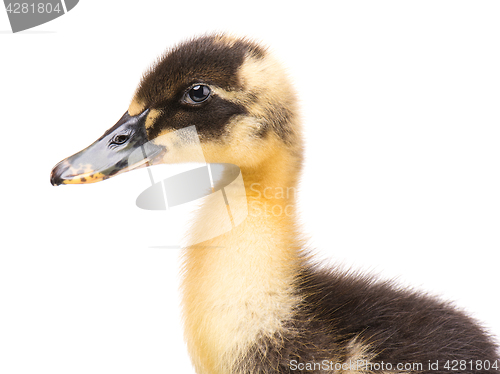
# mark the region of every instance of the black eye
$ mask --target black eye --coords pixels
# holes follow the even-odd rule
[[[113,139],[113,143],[119,145],[123,144],[124,143],[129,140],[129,135],[125,134],[119,134],[121,135],[116,135]]]
[[[209,87],[205,85],[196,85],[189,89],[187,93],[187,97],[190,102],[195,104],[203,102],[208,99],[211,93],[211,91]]]

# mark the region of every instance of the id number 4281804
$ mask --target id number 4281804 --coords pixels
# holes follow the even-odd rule
[[[492,369],[498,371],[500,367],[499,360],[492,361],[486,360],[468,360],[470,361],[462,360],[447,360],[444,366],[444,370],[455,371],[474,370],[478,371],[483,370],[490,370]]]
[[[24,3],[8,3],[5,10],[9,13],[19,14],[36,13],[59,13],[64,11],[59,3],[56,4],[39,2],[37,3],[30,3],[32,4]]]

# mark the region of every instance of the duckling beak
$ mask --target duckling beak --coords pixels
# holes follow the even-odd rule
[[[130,116],[127,111],[116,124],[108,130],[95,142],[83,150],[59,162],[52,170],[50,180],[52,185],[94,183],[128,171],[160,162],[165,149],[148,142],[145,123],[149,109],[136,116]]]

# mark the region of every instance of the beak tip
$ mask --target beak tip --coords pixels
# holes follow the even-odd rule
[[[62,184],[63,184],[64,179],[62,177],[63,172],[64,174],[65,168],[60,166],[63,164],[60,161],[52,170],[50,176],[50,183],[54,186],[58,186]]]
[[[62,184],[62,182],[61,178],[55,175],[54,172],[52,172],[50,178],[50,182],[52,186],[57,186],[61,184]]]

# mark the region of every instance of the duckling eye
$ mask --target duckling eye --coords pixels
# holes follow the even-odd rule
[[[187,101],[193,104],[196,104],[201,103],[208,99],[211,93],[211,91],[209,87],[205,85],[196,85],[189,89],[186,96]]]
[[[120,145],[124,143],[129,139],[129,135],[125,134],[119,134],[121,135],[116,135],[113,139],[113,144]]]

